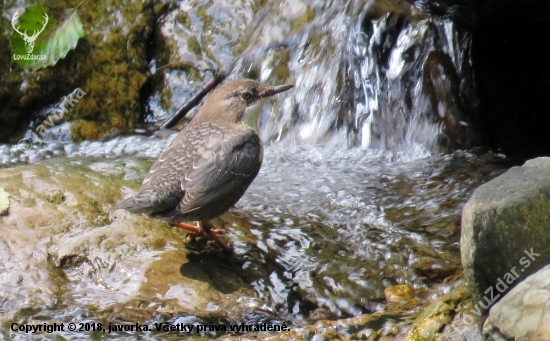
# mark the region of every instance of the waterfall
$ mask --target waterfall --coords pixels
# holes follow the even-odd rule
[[[292,96],[285,96],[277,107],[266,106],[260,122],[262,137],[269,141],[289,141],[300,145],[316,144],[343,147],[381,148],[420,158],[442,150],[464,146],[465,134],[468,124],[464,117],[473,107],[474,102],[471,87],[470,36],[458,32],[451,20],[431,18],[410,8],[399,13],[389,12],[373,18],[378,8],[370,1],[354,1],[346,3],[333,2],[313,7],[316,16],[300,30],[288,32],[288,48],[271,49],[257,60],[259,78],[264,81],[282,74],[294,80],[296,87]],[[280,22],[285,13],[281,8],[278,15],[262,15],[253,25],[256,33],[250,37],[249,44],[253,46],[266,46],[264,33],[276,29],[285,31]],[[253,67],[243,62],[237,75],[245,75]],[[287,74],[281,71],[281,63],[286,64]]]

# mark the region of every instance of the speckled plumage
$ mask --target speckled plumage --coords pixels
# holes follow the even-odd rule
[[[124,209],[136,213],[144,213],[173,222],[184,221],[205,221],[216,217],[228,210],[241,198],[260,170],[263,155],[261,141],[254,129],[243,122],[249,106],[257,100],[290,89],[291,85],[272,87],[250,80],[239,80],[226,83],[212,93],[194,118],[178,135],[152,166],[140,189],[134,196],[119,203],[116,208]]]

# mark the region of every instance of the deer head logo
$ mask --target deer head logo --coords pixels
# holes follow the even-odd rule
[[[16,23],[17,19],[22,15],[17,11],[14,15],[11,21],[12,26],[15,31],[20,34],[24,41],[26,50],[29,54],[33,52],[35,44],[36,39],[37,39],[39,34],[44,30],[48,22],[49,18],[45,12],[43,17],[45,20],[41,29],[39,30],[33,30],[33,34],[31,36],[27,35],[27,29],[23,33],[19,29],[20,25],[16,27]]]

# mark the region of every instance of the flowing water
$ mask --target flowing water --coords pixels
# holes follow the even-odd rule
[[[439,153],[441,136],[445,133],[441,122],[428,114],[435,112],[440,118],[460,110],[452,96],[437,95],[435,103],[426,90],[427,85],[422,69],[431,51],[438,51],[447,54],[463,82],[460,90],[468,94],[468,36],[459,36],[451,22],[418,16],[409,22],[391,14],[372,19],[373,12],[385,6],[368,1],[311,1],[307,4],[290,0],[281,5],[266,5],[256,13],[250,11],[248,3],[232,3],[235,14],[250,28],[244,36],[230,38],[248,47],[236,63],[231,79],[255,74],[263,81],[291,79],[296,88],[264,104],[260,118],[260,131],[266,146],[262,170],[246,194],[232,211],[223,218],[241,263],[228,265],[260,299],[250,304],[255,307],[241,317],[248,321],[285,321],[294,326],[306,325],[321,318],[335,319],[382,311],[389,307],[383,290],[399,284],[407,284],[414,289],[417,306],[397,314],[396,320],[407,327],[406,315],[416,313],[428,302],[450,291],[455,283],[445,279],[461,277],[459,243],[461,210],[474,188],[496,176],[506,167],[501,157],[490,154],[478,155],[466,152]],[[77,162],[94,174],[128,180],[127,173],[118,170],[117,160],[155,159],[173,138],[173,134],[163,137],[126,136],[103,142],[66,143],[62,140],[24,150],[20,146],[0,145],[0,167],[44,161],[62,165]],[[119,295],[80,273],[67,273],[74,284],[66,285],[58,303],[48,305],[47,313],[39,307],[18,314],[32,320],[63,319],[67,316],[104,322],[105,313],[95,313],[86,300],[73,298],[80,290],[97,291],[95,306],[108,306]],[[22,258],[13,255],[4,264],[0,278],[0,299],[11,291],[10,267]],[[170,317],[176,322],[196,323],[203,320],[183,314]],[[442,75],[438,89],[451,91],[451,81]],[[162,110],[151,101],[151,120],[159,119]],[[139,171],[129,180],[137,183],[147,168],[139,165]],[[1,309],[12,317],[15,308],[6,303]],[[145,334],[146,339],[168,339],[167,335]],[[122,332],[109,335],[113,338],[133,337],[131,333]],[[63,336],[74,340],[83,334],[67,333]],[[190,260],[209,264],[208,256]],[[415,11],[406,6],[399,10],[408,15]],[[143,259],[154,259],[156,254],[142,254]],[[305,24],[295,24],[304,16]],[[99,166],[98,160],[105,160],[105,165]],[[99,276],[112,276],[108,271]]]

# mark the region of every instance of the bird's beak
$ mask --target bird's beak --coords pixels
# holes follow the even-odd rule
[[[292,84],[288,84],[286,85],[274,86],[268,87],[261,91],[260,93],[260,97],[267,97],[275,95],[275,94],[283,92],[290,89],[294,87],[294,85]]]

